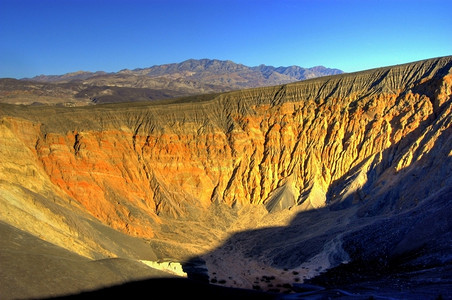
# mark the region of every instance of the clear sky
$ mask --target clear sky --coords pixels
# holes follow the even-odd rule
[[[199,59],[204,58],[230,60],[250,66],[262,64],[277,66],[298,65],[304,67],[322,65],[350,72],[441,56],[452,55],[452,0],[264,0],[6,0],[0,0],[0,77],[24,78],[42,74],[61,74],[80,70],[109,72],[179,62],[192,58]]]

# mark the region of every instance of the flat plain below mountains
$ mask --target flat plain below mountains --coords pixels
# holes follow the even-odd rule
[[[452,297],[452,126],[452,57],[448,56],[347,74],[340,74],[279,85],[155,101],[104,104],[75,107],[0,104],[0,295],[2,299],[66,297],[96,297],[121,293],[130,297],[161,292],[190,296],[210,295],[241,298],[297,298],[307,299],[346,298],[447,299]]]

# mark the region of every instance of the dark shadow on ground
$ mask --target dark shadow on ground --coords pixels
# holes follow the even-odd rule
[[[213,285],[185,278],[158,278],[145,280],[136,281],[92,291],[88,291],[73,295],[68,295],[45,299],[139,299],[277,299],[277,294],[266,293],[250,290],[230,288]]]
[[[452,299],[452,219],[449,215],[452,211],[452,186],[445,186],[415,207],[396,213],[379,216],[361,217],[355,216],[347,222],[342,222],[353,208],[341,210],[331,210],[327,208],[299,213],[289,226],[273,227],[245,231],[234,234],[222,245],[216,249],[184,264],[184,269],[194,281],[228,284],[240,279],[233,277],[217,277],[207,270],[204,259],[213,259],[229,261],[233,260],[235,255],[257,262],[264,262],[260,277],[254,282],[253,289],[280,293],[280,298],[312,299]],[[321,252],[325,252],[333,267],[321,271],[313,278],[301,278],[292,269],[302,264]],[[293,276],[287,281],[276,285],[279,279],[267,274],[268,267]],[[256,265],[243,263],[243,272],[256,271],[248,269]],[[362,209],[369,209],[367,205],[358,205],[358,212]],[[220,262],[220,268],[228,269],[228,265]],[[341,263],[348,254],[349,262]],[[444,162],[450,165],[450,158]],[[268,290],[270,284],[274,287]]]

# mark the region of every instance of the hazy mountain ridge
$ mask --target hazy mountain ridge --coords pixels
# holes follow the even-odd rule
[[[74,72],[68,73],[61,75],[40,75],[30,78],[23,78],[22,80],[30,81],[47,82],[66,82],[74,80],[82,80],[87,79],[91,77],[104,75],[108,74],[108,73],[101,71],[94,72],[84,71],[78,71]]]
[[[323,67],[303,68],[296,66],[277,68],[263,65],[256,67],[250,67],[230,61],[203,59],[199,60],[191,59],[180,63],[166,64],[145,68],[108,73],[100,71],[96,72],[89,72],[81,71],[59,75],[42,75],[17,81],[13,84],[11,79],[5,84],[1,84],[7,79],[0,79],[0,101],[4,103],[19,104],[30,104],[34,103],[76,106],[98,103],[142,101],[161,99],[200,94],[222,92],[241,89],[275,85],[288,83],[316,77],[342,73],[342,71]]]
[[[197,273],[214,283],[251,289],[257,286],[265,291],[285,284],[291,292],[296,291],[296,283],[324,274],[316,283],[322,287],[335,286],[349,278],[355,284],[370,284],[370,288],[360,290],[367,298],[401,294],[400,298],[450,296],[452,265],[452,224],[448,215],[452,204],[452,56],[346,74],[342,74],[282,85],[150,102],[110,104],[74,108],[50,106],[44,107],[0,105],[0,195],[1,221],[70,251],[91,259],[117,257],[135,260],[168,260],[181,262],[192,273]],[[340,272],[343,262],[353,267],[337,282],[328,270]],[[1,288],[15,296],[26,283],[14,282]],[[17,272],[2,259],[2,268]],[[384,278],[393,278],[390,283],[380,284]],[[60,284],[62,290],[75,291]],[[193,264],[202,265],[194,272]]]
[[[59,82],[75,80],[82,80],[94,77],[102,76],[106,76],[118,74],[157,77],[181,73],[180,76],[184,76],[191,77],[195,74],[194,78],[201,80],[205,77],[211,76],[211,74],[226,76],[233,73],[241,73],[258,78],[262,76],[267,79],[275,72],[279,74],[288,76],[285,79],[291,82],[322,76],[333,75],[344,73],[341,70],[328,68],[322,66],[318,66],[310,68],[304,68],[299,66],[277,67],[263,65],[251,67],[235,63],[229,60],[224,61],[213,59],[191,59],[178,63],[156,65],[148,68],[124,69],[117,72],[107,73],[102,71],[94,72],[79,71],[62,75],[41,75],[31,78],[24,78],[24,80],[28,80],[46,82]],[[250,81],[247,87],[257,87]],[[193,73],[187,76],[186,73]],[[279,84],[287,82],[279,82]]]

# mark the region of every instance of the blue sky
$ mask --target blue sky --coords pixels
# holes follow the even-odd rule
[[[183,61],[192,58],[199,59],[204,58],[230,60],[250,66],[262,64],[277,66],[298,65],[304,67],[322,65],[350,72],[441,56],[452,55],[452,1],[444,0],[285,0],[90,0],[0,0],[0,77],[24,78],[42,74],[61,74],[80,70],[109,72]]]

